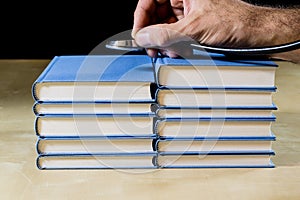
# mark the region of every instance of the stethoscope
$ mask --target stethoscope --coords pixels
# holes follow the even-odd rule
[[[293,42],[279,45],[262,47],[248,48],[226,48],[214,46],[212,46],[196,43],[188,43],[184,42],[185,48],[187,44],[190,48],[197,49],[197,50],[227,55],[248,56],[258,56],[270,54],[279,53],[295,50],[300,48],[300,40]],[[134,40],[128,39],[130,40],[120,40],[108,41],[106,44],[106,48],[118,50],[131,51],[143,51],[146,49],[143,47],[138,46],[136,42]]]

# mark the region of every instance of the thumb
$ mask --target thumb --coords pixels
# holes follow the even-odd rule
[[[178,21],[178,22],[170,24],[159,24],[148,26],[138,31],[135,36],[135,40],[138,45],[147,48],[156,48],[161,47],[163,48],[168,47],[182,41],[191,41],[192,39],[186,35],[178,31],[181,24],[179,22],[181,21]]]

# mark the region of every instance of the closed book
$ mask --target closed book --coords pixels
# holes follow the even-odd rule
[[[276,118],[273,111],[278,109],[275,105],[272,107],[261,108],[249,107],[201,107],[181,108],[161,106],[156,109],[156,114],[158,118],[165,119],[181,119],[183,118],[188,119],[192,119],[196,118],[201,119],[213,119],[217,118],[222,119],[251,119],[255,118],[270,119],[274,119]]]
[[[36,160],[36,164],[38,169],[45,170],[70,170],[93,169],[156,169],[157,167],[155,161],[156,157],[156,153],[148,153],[144,154],[134,153],[125,154],[119,155],[120,154],[88,155],[39,155]]]
[[[62,155],[71,154],[78,155],[78,154],[82,155],[86,155],[93,154],[91,155],[100,154],[117,154],[140,153],[148,153],[155,152],[153,144],[154,139],[150,137],[146,138],[136,138],[131,138],[96,138],[40,138],[37,140],[36,147],[38,154],[43,155]]]
[[[152,63],[151,58],[145,55],[72,55],[68,56],[55,56],[32,85],[32,94],[35,101],[48,102],[154,102],[154,92],[156,88]]]
[[[259,89],[249,88],[247,89],[158,89],[156,92],[156,97],[158,105],[163,107],[178,108],[192,108],[201,107],[214,108],[223,107],[239,108],[243,107],[252,108],[266,108],[266,109],[274,107],[274,104],[272,98],[273,93],[277,90],[273,89]]]
[[[258,137],[262,138],[274,136],[273,135],[271,127],[275,119],[268,119],[257,118],[253,119],[162,119],[156,120],[155,125],[155,132],[159,138],[181,138],[185,139],[196,138],[212,138],[233,137],[233,138],[240,137]]]
[[[162,88],[225,88],[269,88],[271,89],[275,87],[275,73],[277,66],[275,62],[268,60],[249,60],[217,59],[219,58],[209,59],[198,56],[193,56],[195,57],[183,58],[177,58],[177,59],[166,57],[159,57],[155,63],[156,80],[159,87]]]
[[[55,102],[54,103],[50,102],[36,102],[33,106],[33,111],[36,116],[57,115],[62,115],[66,116],[71,115],[86,115],[109,116],[121,116],[123,115],[128,116],[137,115],[135,116],[141,115],[145,115],[154,116],[156,109],[156,104],[140,102],[132,103],[122,102],[124,103],[96,103],[98,102],[93,103],[89,103],[75,102],[71,103]]]
[[[155,144],[155,148],[159,153],[170,154],[178,154],[183,153],[187,154],[208,153],[206,154],[213,153],[266,153],[273,152],[272,147],[272,143],[275,139],[275,136],[272,136],[263,138],[253,137],[240,137],[233,138],[229,137],[215,138],[206,138],[198,139],[200,138],[182,139],[158,139]]]
[[[255,154],[233,154],[235,153],[229,154],[193,154],[170,154],[168,155],[158,154],[155,161],[157,166],[160,168],[274,168],[275,166],[271,159],[275,155],[273,151],[269,153]]]
[[[78,138],[87,137],[105,137],[103,138],[112,137],[150,137],[155,136],[154,130],[154,126],[156,119],[155,117],[147,115],[119,116],[110,116],[84,115],[63,116],[59,115],[57,116],[53,115],[51,116],[40,116],[36,117],[35,124],[35,131],[37,136],[45,138],[50,137],[80,137]]]

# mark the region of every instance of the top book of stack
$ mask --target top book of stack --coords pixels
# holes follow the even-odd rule
[[[123,103],[146,102],[151,103],[155,101],[155,95],[156,85],[154,79],[153,64],[152,66],[151,58],[145,55],[91,55],[87,56],[75,55],[73,56],[57,56],[49,63],[47,67],[34,83],[32,89],[33,96],[36,102],[41,102],[45,103],[50,102],[85,102],[89,103],[93,102],[106,103]]]
[[[277,64],[269,60],[230,60],[223,58],[213,59],[205,59],[195,56],[196,57],[185,59],[176,59],[165,57],[158,58],[155,64],[156,81],[159,88],[166,89],[215,89],[254,89],[275,90],[275,73]]]

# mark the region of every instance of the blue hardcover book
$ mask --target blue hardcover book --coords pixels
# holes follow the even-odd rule
[[[194,154],[161,154],[159,152],[155,160],[155,165],[159,168],[274,168],[275,166],[271,159],[275,154],[273,151],[268,153],[232,153],[226,154],[220,153],[216,153],[206,154],[208,153],[200,154],[202,153]]]
[[[37,101],[44,102],[154,102],[154,92],[156,87],[152,62],[150,57],[146,55],[76,55],[72,56],[55,56],[33,84],[32,89],[33,98]]]
[[[245,89],[204,89],[206,88],[198,89],[166,89],[160,88],[156,90],[156,101],[160,107],[171,108],[236,108],[247,108],[245,109],[253,108],[266,109],[275,108],[272,97],[274,92],[276,91],[275,88],[263,88],[257,89],[251,88]]]
[[[256,118],[264,119],[268,119],[275,120],[276,117],[273,111],[278,109],[275,104],[273,106],[267,107],[241,107],[237,106],[221,107],[187,107],[189,108],[175,107],[159,106],[155,111],[158,118],[163,120],[164,119],[221,119],[258,119]]]
[[[134,116],[156,116],[156,112],[157,106],[155,103],[141,102],[135,102],[131,103],[123,102],[119,103],[105,102],[100,103],[100,102],[91,103],[85,102],[75,102],[71,103],[59,102],[51,103],[53,102],[40,102],[36,101],[33,106],[33,111],[36,116],[54,116],[52,115],[70,117],[79,115],[90,116],[114,117],[121,116],[133,117]]]
[[[201,138],[189,138],[184,139],[180,138],[166,139],[158,138],[154,144],[154,148],[158,153],[163,154],[177,154],[175,155],[182,154],[242,154],[256,154],[269,153],[273,152],[272,145],[276,138],[272,135],[268,137],[242,137],[237,137]]]
[[[172,139],[176,138],[181,139],[211,139],[234,138],[238,139],[243,138],[262,138],[260,139],[269,138],[273,138],[273,133],[271,128],[272,124],[275,120],[275,118],[251,118],[246,119],[236,118],[203,118],[190,118],[186,118],[178,119],[175,118],[171,119],[159,119],[155,121],[155,125],[154,130],[157,137],[164,139]]]
[[[36,164],[38,169],[45,170],[70,170],[93,169],[155,169],[157,168],[155,160],[156,160],[156,153],[147,153],[143,154],[137,153],[129,153],[127,154],[101,154],[79,155],[73,155],[69,154],[61,155],[39,155],[36,160]]]
[[[184,88],[192,89],[201,88],[213,88],[230,89],[234,88],[259,89],[275,89],[275,72],[278,65],[274,62],[270,60],[232,60],[224,58],[218,58],[212,57],[211,59],[202,57],[197,55],[189,58],[180,58],[158,57],[155,63],[155,77],[159,88],[173,88],[171,89]]]
[[[89,137],[98,138],[105,138],[107,139],[115,137],[130,138],[136,137],[143,138],[148,138],[157,137],[154,131],[154,127],[157,119],[155,117],[147,115],[135,115],[131,116],[123,115],[114,116],[82,115],[64,116],[66,115],[48,115],[46,116],[39,116],[35,118],[35,122],[34,126],[35,132],[38,137],[45,138],[91,138]]]
[[[142,154],[155,153],[156,151],[154,147],[155,137],[146,137],[142,138],[134,137],[126,137],[128,138],[120,137],[110,137],[104,138],[92,137],[87,138],[38,138],[36,144],[36,150],[39,155],[122,155],[133,154]]]

